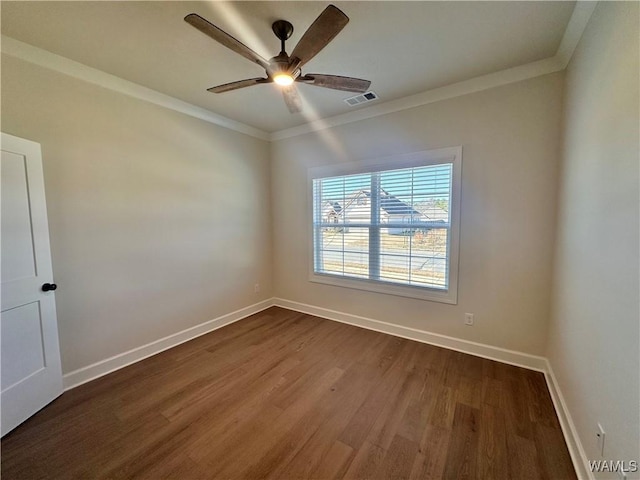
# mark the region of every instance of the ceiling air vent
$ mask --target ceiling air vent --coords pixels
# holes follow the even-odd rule
[[[346,103],[350,106],[354,106],[369,102],[370,102],[379,98],[373,91],[368,91],[368,92],[344,99],[345,103]]]

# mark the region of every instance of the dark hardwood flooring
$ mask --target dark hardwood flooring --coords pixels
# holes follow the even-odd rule
[[[371,479],[569,479],[576,478],[543,375],[536,372],[275,307],[69,391],[1,440],[1,471],[3,480],[47,478],[303,479],[364,478]]]

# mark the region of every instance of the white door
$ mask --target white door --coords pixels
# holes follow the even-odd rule
[[[2,133],[1,138],[0,186],[1,222],[1,313],[0,317],[1,395],[0,400],[1,420],[0,424],[1,436],[10,431],[62,393],[62,379],[52,270],[40,144]]]

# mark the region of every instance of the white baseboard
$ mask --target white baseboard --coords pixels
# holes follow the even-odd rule
[[[564,436],[576,473],[579,479],[595,480],[595,476],[588,467],[588,459],[573,421],[550,363],[547,358],[545,376],[548,387]]]
[[[373,319],[345,313],[279,298],[274,298],[274,305],[312,315],[384,333],[461,352],[537,371],[544,373],[549,390],[576,473],[580,480],[595,480],[593,475],[587,467],[588,463],[586,455],[550,364],[547,358],[469,341],[421,330],[401,326]]]
[[[373,319],[345,313],[310,305],[279,298],[274,298],[274,305],[328,319],[396,336],[449,349],[516,366],[538,371],[545,372],[547,364],[546,358],[493,346],[460,339],[444,335],[389,323]]]
[[[263,301],[235,311],[152,342],[68,373],[63,376],[63,386],[65,391],[137,362],[158,353],[235,322],[273,306],[272,298]]]
[[[279,298],[271,298],[160,339],[68,373],[63,376],[64,389],[68,390],[195,338],[264,310],[272,306],[276,306],[372,330],[477,356],[546,373],[549,369],[546,358],[456,338],[341,312]]]
[[[271,298],[198,325],[74,371],[63,376],[64,389],[68,390],[212,331],[230,324],[271,307],[276,306],[347,324],[449,349],[500,362],[537,371],[544,373],[551,396],[578,479],[594,480],[594,476],[587,467],[588,463],[586,455],[556,378],[547,358],[443,335],[315,306],[279,298]]]

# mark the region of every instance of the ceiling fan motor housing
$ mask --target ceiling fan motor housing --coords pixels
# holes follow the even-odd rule
[[[292,67],[289,56],[283,51],[278,55],[274,57],[269,60],[269,66],[267,69],[267,75],[271,78],[279,74],[286,74],[290,75],[295,80],[301,73],[301,68],[294,67],[292,71],[291,67]]]

